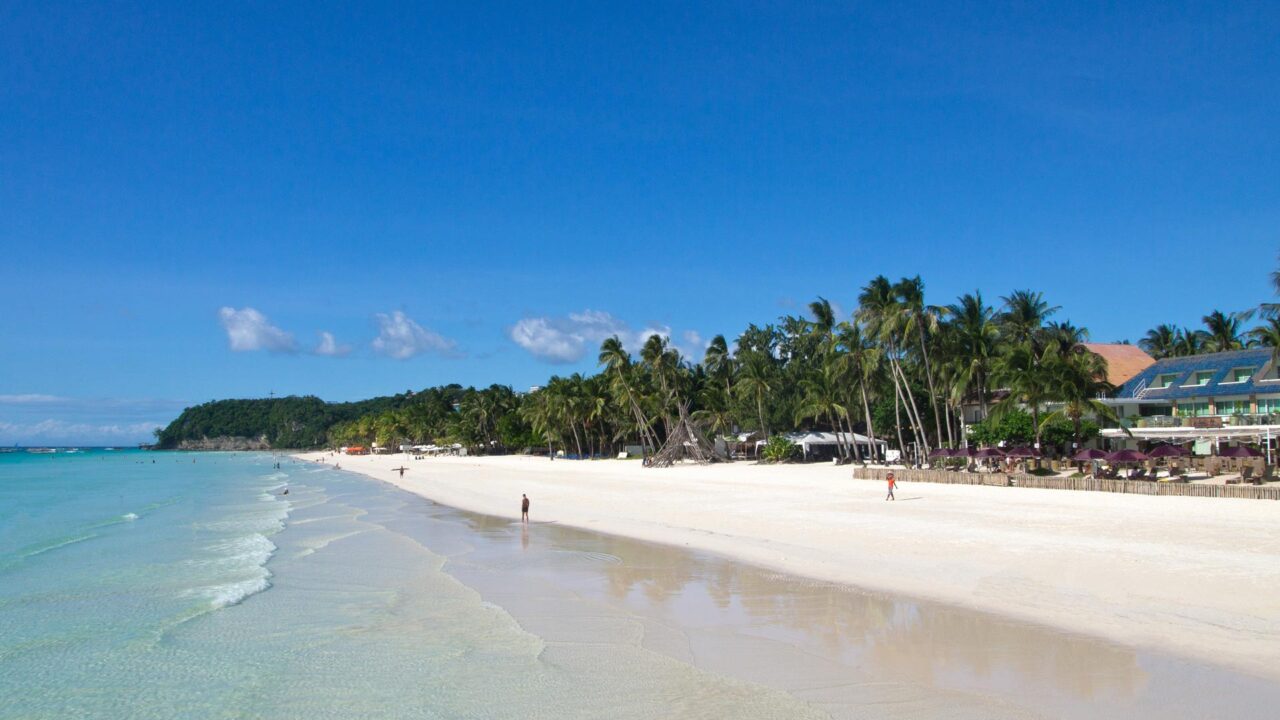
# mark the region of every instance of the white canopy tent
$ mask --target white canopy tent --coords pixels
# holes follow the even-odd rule
[[[862,457],[873,456],[878,458],[884,456],[888,443],[880,439],[875,440],[876,452],[872,452],[872,440],[867,436],[859,434],[808,431],[810,432],[799,432],[783,433],[782,436],[801,448],[804,459],[809,459],[810,455],[820,448],[834,448],[837,444],[842,442],[846,445],[857,445],[857,456]],[[763,439],[756,442],[757,454],[760,447],[767,443]]]

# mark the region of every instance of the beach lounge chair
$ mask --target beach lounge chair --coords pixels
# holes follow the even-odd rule
[[[1251,483],[1254,476],[1254,468],[1250,465],[1242,467],[1240,475],[1240,481],[1243,483]]]

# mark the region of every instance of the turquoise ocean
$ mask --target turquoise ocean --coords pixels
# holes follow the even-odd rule
[[[424,718],[649,717],[803,717],[813,713],[784,694],[717,677],[638,646],[567,642],[552,647],[444,570],[447,553],[462,556],[491,541],[482,522],[362,477],[266,454],[187,454],[94,450],[69,454],[6,453],[0,457],[0,718],[312,718],[405,717]],[[575,563],[563,553],[551,553],[550,561]],[[505,536],[513,532],[505,521],[496,526]]]
[[[532,525],[450,509],[365,477],[268,453],[160,453],[90,450],[74,453],[0,453],[0,718],[798,718],[1265,717],[1280,701],[1275,685],[1235,673],[982,615],[803,580],[705,554],[537,522]]]

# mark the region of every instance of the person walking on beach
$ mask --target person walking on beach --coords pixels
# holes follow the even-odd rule
[[[526,495],[522,493],[521,514],[521,519],[523,523],[527,523],[529,518],[530,501]]]
[[[894,496],[894,492],[896,485],[895,475],[892,471],[887,474],[887,478],[888,493],[886,497],[886,501],[896,500]]]

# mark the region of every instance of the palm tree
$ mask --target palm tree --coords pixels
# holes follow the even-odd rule
[[[970,392],[976,392],[984,418],[988,411],[988,383],[999,346],[999,337],[994,310],[985,304],[980,291],[961,296],[956,303],[949,306],[951,337],[953,344],[953,356],[956,367],[953,397],[957,402],[963,401]]]
[[[842,459],[850,459],[853,449],[846,447],[842,421],[848,417],[847,408],[837,402],[839,396],[838,381],[841,371],[838,361],[838,339],[836,335],[837,322],[835,310],[829,301],[820,296],[808,306],[814,319],[811,325],[812,333],[817,339],[819,357],[816,358],[818,365],[812,374],[822,374],[827,382],[830,392],[825,401],[829,403],[829,407],[839,407],[838,412],[827,413],[837,439],[837,447]],[[812,404],[807,397],[801,400],[800,406],[796,410],[798,415],[804,408],[813,408]],[[804,417],[817,417],[810,414]]]
[[[597,362],[606,367],[606,372],[612,372],[615,391],[620,390],[634,418],[642,447],[642,452],[646,455],[656,451],[658,446],[642,407],[638,401],[629,378],[632,367],[631,357],[625,350],[619,337],[615,335],[603,340]]]
[[[837,418],[848,411],[838,400],[838,384],[834,364],[828,364],[823,370],[802,381],[801,386],[804,393],[800,405],[797,409],[795,419],[797,423],[806,418],[825,418],[830,422],[837,437],[837,446],[842,458],[847,457],[843,443],[839,440],[842,431]]]
[[[1068,321],[1050,321],[1043,327],[1043,347],[1045,351],[1059,356],[1075,352],[1077,347],[1088,340],[1088,331],[1083,328],[1076,327]]]
[[[871,342],[864,337],[861,326],[855,321],[851,322],[845,321],[838,326],[838,338],[843,351],[837,357],[837,367],[841,370],[847,384],[856,384],[858,388],[864,415],[870,447],[874,456],[876,445],[876,437],[869,399],[868,386],[879,370],[881,355]],[[846,404],[846,417],[848,417],[848,404]]]
[[[1040,339],[1042,329],[1047,319],[1061,309],[1059,306],[1049,306],[1042,293],[1029,290],[1019,290],[1001,298],[1005,305],[998,318],[1000,324],[1007,337],[1014,343],[1030,343],[1035,347]]]
[[[765,401],[774,391],[774,379],[771,366],[759,355],[751,354],[746,360],[740,369],[734,391],[741,397],[754,401],[760,430],[766,439],[769,435],[769,430],[764,409]]]
[[[1091,352],[1083,351],[1070,353],[1053,359],[1045,365],[1045,382],[1048,393],[1053,399],[1062,402],[1061,408],[1047,414],[1037,426],[1037,444],[1040,430],[1051,422],[1060,418],[1070,419],[1073,427],[1074,443],[1078,448],[1081,438],[1081,424],[1083,417],[1090,414],[1096,417],[1118,423],[1119,419],[1113,407],[1102,402],[1101,398],[1114,391],[1114,387],[1107,380],[1107,364],[1103,358]]]
[[[1025,406],[1030,409],[1035,430],[1035,442],[1038,448],[1041,438],[1040,408],[1049,397],[1047,373],[1042,358],[1036,355],[1030,342],[1015,344],[999,358],[996,364],[994,376],[1009,391],[1009,395],[997,402],[992,409],[992,415],[996,416]]]
[[[554,426],[553,413],[551,407],[551,395],[546,387],[527,395],[517,411],[521,417],[532,429],[534,433],[542,437],[547,444],[549,457],[554,454],[554,444],[559,438]]]
[[[1207,351],[1207,334],[1203,331],[1184,328],[1179,331],[1179,340],[1177,348],[1176,356],[1190,356],[1200,354]]]
[[[893,288],[903,307],[903,315],[907,328],[914,327],[918,336],[920,350],[934,415],[937,442],[942,443],[942,428],[933,374],[926,342],[926,334],[936,331],[940,320],[947,312],[947,308],[925,305],[924,300],[924,287],[922,278],[918,275],[912,278],[903,278]],[[948,423],[948,435],[951,427]]]
[[[885,345],[890,374],[895,389],[895,413],[900,419],[899,409],[905,407],[912,432],[921,448],[921,454],[927,455],[929,450],[927,440],[909,383],[901,367],[899,352],[898,332],[902,325],[903,308],[898,301],[897,294],[887,278],[882,275],[874,278],[862,290],[859,296],[859,316],[865,322],[868,333]],[[899,430],[899,449],[905,453],[904,441]]]
[[[1240,336],[1240,321],[1236,316],[1227,315],[1220,311],[1216,310],[1201,319],[1206,327],[1205,347],[1210,352],[1220,352],[1240,349],[1244,346]]]
[[[1262,347],[1270,347],[1280,353],[1280,317],[1270,317],[1264,324],[1249,330],[1247,334],[1252,344]]]
[[[709,376],[723,383],[725,392],[731,394],[734,365],[734,359],[728,347],[726,339],[723,335],[716,335],[709,343],[704,354],[703,365]]]
[[[1144,338],[1138,342],[1139,347],[1156,359],[1161,359],[1175,356],[1179,354],[1180,330],[1175,326],[1168,324],[1161,324],[1147,332]]]
[[[641,350],[641,358],[649,370],[651,376],[656,380],[660,393],[657,399],[657,406],[664,419],[664,435],[669,436],[672,430],[671,408],[679,402],[675,392],[675,376],[681,364],[678,352],[670,348],[668,339],[661,335],[655,334],[649,336]]]

